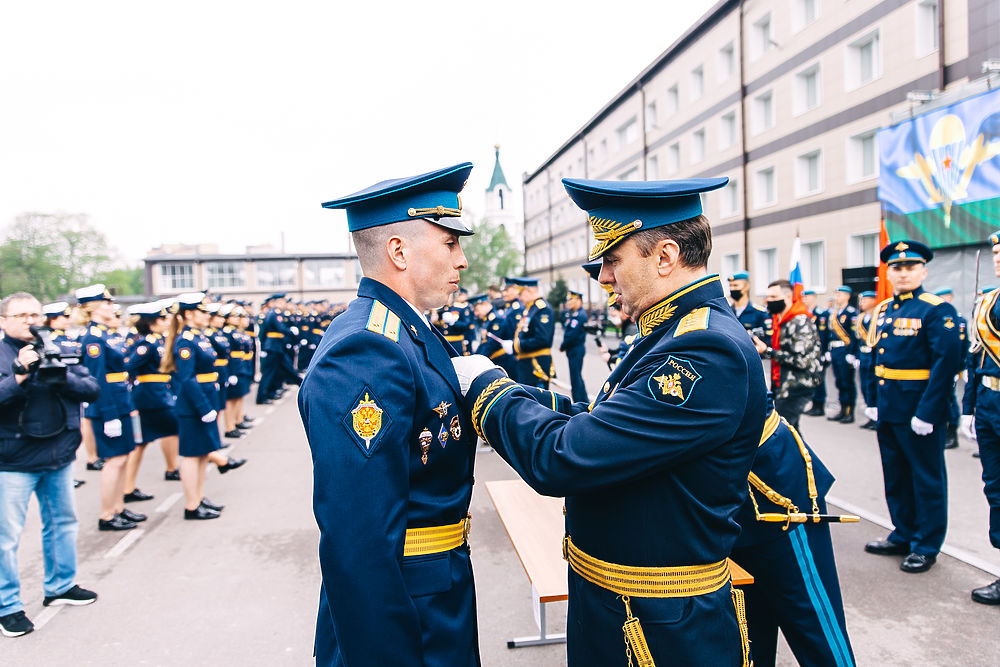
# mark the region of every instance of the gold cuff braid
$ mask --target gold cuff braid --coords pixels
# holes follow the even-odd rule
[[[480,423],[480,413],[487,400],[489,400],[496,391],[505,385],[515,385],[514,381],[507,377],[501,377],[491,382],[486,388],[477,398],[473,405],[471,416],[473,427],[479,437],[486,441],[485,433]]]

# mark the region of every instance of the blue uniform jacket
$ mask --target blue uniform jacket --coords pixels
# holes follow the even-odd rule
[[[962,358],[960,331],[956,309],[941,298],[919,287],[911,292],[899,294],[879,304],[874,311],[876,322],[868,342],[873,349],[876,372],[869,379],[870,395],[876,396],[879,421],[909,423],[913,416],[932,424],[941,424],[947,421],[949,408],[948,393],[953,391],[954,376],[960,370]]]
[[[813,311],[812,318],[816,325],[819,338],[820,350],[822,354],[826,353],[830,335],[828,327],[828,321],[830,314],[829,310],[818,309]]]
[[[124,357],[124,339],[115,332],[109,331],[105,325],[91,323],[80,340],[82,348],[82,361],[90,373],[97,381],[100,388],[100,393],[96,401],[92,402],[85,408],[84,416],[103,422],[113,421],[129,414],[134,408],[128,385]]]
[[[276,309],[272,308],[263,316],[258,334],[261,341],[261,349],[270,352],[284,352],[285,344],[290,341],[291,332],[288,326],[287,317]]]
[[[768,330],[771,317],[767,311],[748,301],[747,305],[742,312],[737,315],[737,318],[747,331],[758,330]],[[735,307],[733,311],[735,314]]]
[[[502,326],[503,322],[502,318],[498,317],[492,309],[480,323],[483,332],[482,337],[476,352],[493,360],[497,359],[505,354],[502,345],[496,338],[503,340],[502,333]]]
[[[565,351],[578,346],[583,346],[586,341],[586,333],[583,327],[587,322],[587,315],[583,309],[579,309],[575,311],[565,311],[563,314],[563,339],[560,347],[560,351]]]
[[[125,366],[135,383],[132,390],[133,401],[136,408],[140,410],[162,409],[171,408],[175,405],[176,399],[170,385],[170,380],[149,382],[138,380],[141,375],[163,375],[159,369],[164,349],[164,338],[156,333],[132,338],[125,349]]]
[[[826,347],[829,348],[830,343],[836,342],[844,344],[835,346],[844,349],[845,354],[857,355],[859,350],[855,327],[858,314],[855,308],[849,305],[840,311],[828,313],[827,320],[828,331]]]
[[[475,435],[462,415],[462,393],[450,358],[457,352],[395,292],[371,278],[362,278],[356,299],[330,326],[308,368],[299,395],[299,409],[312,452],[314,468],[314,512],[321,534],[319,554],[323,579],[316,633],[316,656],[318,665],[466,666],[479,664],[473,574],[467,545],[432,555],[403,557],[406,528],[452,525],[467,517],[472,490]]]
[[[962,415],[975,415],[979,418],[996,423],[1000,422],[1000,393],[981,386],[983,377],[1000,377],[1000,297],[1000,291],[994,291],[987,295],[982,303],[978,306],[972,319],[971,326],[976,330],[969,336],[980,342],[976,351],[968,353],[966,362],[967,378],[963,395]]]
[[[215,365],[216,356],[211,344],[198,328],[185,327],[176,338],[174,342],[174,357],[176,365],[174,380],[177,390],[177,400],[176,404],[178,416],[200,418],[219,407],[218,395],[219,389],[218,382],[199,381],[198,376],[217,372]]]
[[[530,486],[543,495],[566,496],[566,529],[576,546],[597,559],[633,566],[685,566],[718,562],[727,557],[741,530],[734,518],[747,496],[747,480],[765,421],[766,387],[759,356],[725,298],[718,275],[709,275],[677,291],[639,316],[639,335],[589,407],[545,391],[524,388],[492,370],[476,378],[467,396],[473,425]],[[632,609],[640,619],[654,659],[665,664],[742,664],[741,644],[728,588],[696,598],[632,598]],[[588,583],[570,571],[568,646],[570,664],[625,664],[621,630],[625,610],[612,592]]]

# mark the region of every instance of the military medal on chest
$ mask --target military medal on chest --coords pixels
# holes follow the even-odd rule
[[[450,424],[450,432],[453,439],[460,440],[462,431],[460,421],[458,415],[452,417]]]
[[[424,465],[427,465],[428,454],[433,438],[432,433],[426,428],[424,428],[419,435],[418,438],[421,450],[421,460]]]

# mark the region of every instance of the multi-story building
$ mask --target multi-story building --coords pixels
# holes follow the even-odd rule
[[[713,226],[714,247],[709,268],[724,275],[748,268],[756,295],[762,294],[770,280],[787,276],[792,245],[797,234],[802,240],[801,268],[808,288],[830,293],[850,275],[873,275],[877,263],[880,205],[876,197],[879,161],[877,131],[904,109],[920,114],[922,101],[961,88],[981,76],[984,61],[1000,56],[1000,5],[994,0],[721,0],[533,171],[524,175],[525,257],[527,274],[539,278],[544,292],[560,277],[595,301],[602,292],[579,268],[594,241],[585,214],[574,206],[559,181],[565,177],[636,180],[729,176],[729,186],[704,196],[705,212]]]
[[[152,249],[145,259],[145,294],[164,297],[192,291],[205,291],[231,298],[246,299],[258,303],[270,293],[284,292],[294,299],[329,299],[334,302],[347,302],[355,297],[361,273],[356,254],[317,253],[293,254],[280,252],[269,246],[250,247],[245,254],[220,254],[214,245],[194,246],[163,246]]]

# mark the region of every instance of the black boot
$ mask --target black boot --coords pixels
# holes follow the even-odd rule
[[[947,427],[944,445],[944,449],[953,449],[958,447],[957,429],[957,425],[951,425]]]
[[[844,418],[846,414],[844,406],[841,406],[840,411],[836,415],[828,417],[827,418],[828,421],[835,421],[839,422]]]
[[[843,424],[851,424],[855,422],[854,410],[853,406],[848,406],[843,409],[843,415],[838,421]]]
[[[803,414],[810,416],[825,416],[825,410],[823,405],[814,403],[810,409]]]

